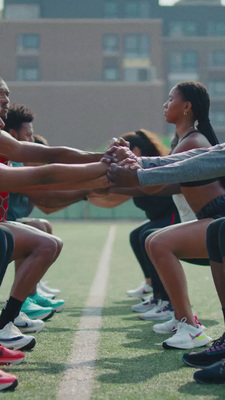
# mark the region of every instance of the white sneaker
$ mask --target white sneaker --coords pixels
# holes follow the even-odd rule
[[[0,344],[10,349],[16,350],[20,350],[24,349],[28,350],[32,349],[35,345],[36,341],[34,337],[33,336],[23,335],[21,331],[11,322],[9,322],[4,328],[0,330]]]
[[[172,334],[176,332],[178,325],[179,321],[176,319],[174,315],[173,315],[172,319],[161,324],[157,324],[153,325],[153,330],[155,333],[166,334]]]
[[[137,297],[142,298],[143,296],[151,294],[153,292],[153,288],[147,283],[145,282],[138,288],[133,290],[129,290],[127,291],[127,295],[130,297]]]
[[[190,349],[207,345],[212,339],[206,335],[201,325],[196,326],[198,327],[193,327],[193,326],[186,323],[186,318],[183,318],[178,324],[176,333],[170,338],[168,339],[163,342],[163,347],[166,349],[174,348],[181,349]]]
[[[20,312],[18,316],[14,321],[14,325],[23,333],[36,333],[41,331],[44,327],[44,323],[42,320],[38,319],[33,320],[28,317],[25,313],[21,312]]]
[[[53,294],[52,294],[45,292],[37,285],[36,289],[37,293],[41,295],[41,296],[45,296],[47,298],[51,299],[55,299],[56,296]]]
[[[153,325],[153,330],[155,333],[166,334],[172,334],[176,333],[178,325],[178,324],[180,321],[176,319],[174,313],[172,319],[161,324],[157,324]],[[202,327],[203,331],[205,329],[204,325],[203,325],[197,320],[197,316],[195,314],[194,317],[196,324],[197,324]]]
[[[61,292],[61,290],[54,288],[49,288],[51,287],[47,286],[47,282],[39,281],[38,285],[37,286],[44,292],[55,295],[56,296],[60,294]]]
[[[150,320],[157,321],[157,320],[161,321],[166,320],[170,320],[173,315],[173,312],[170,303],[167,301],[159,300],[157,304],[152,310],[148,311],[138,317],[143,320]]]
[[[137,304],[136,305],[132,305],[131,308],[132,311],[141,313],[145,313],[145,312],[153,309],[157,303],[157,300],[153,298],[153,295],[150,295],[147,300]]]

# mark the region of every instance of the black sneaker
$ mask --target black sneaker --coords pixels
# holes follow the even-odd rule
[[[214,341],[211,347],[203,351],[196,353],[197,352],[185,353],[182,357],[182,361],[189,366],[197,368],[204,368],[212,365],[220,361],[225,358],[225,332],[220,338]]]
[[[225,383],[225,359],[222,360],[202,370],[195,372],[193,376],[196,381],[200,383],[205,383],[220,384]]]

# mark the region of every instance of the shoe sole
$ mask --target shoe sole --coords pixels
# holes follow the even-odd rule
[[[207,338],[206,337],[204,341],[202,340],[201,344],[199,344],[193,341],[189,345],[185,347],[185,345],[181,345],[173,346],[169,345],[165,342],[162,343],[163,348],[166,349],[180,349],[187,350],[191,349],[205,346],[210,343],[211,340],[210,340]],[[195,345],[195,343],[197,344],[199,345]]]
[[[54,312],[61,312],[64,308],[64,304],[56,308],[52,308],[56,311]]]
[[[204,369],[211,366],[217,362],[222,360],[223,358],[224,360],[224,356],[220,358],[222,359],[221,360],[213,361],[211,361],[211,363],[203,365],[200,364],[196,365],[198,364],[194,364],[185,360],[183,357],[183,355],[181,359],[182,359],[182,360],[185,364],[186,365],[190,367],[195,368]]]
[[[30,333],[37,333],[41,331],[44,327],[45,326],[43,326],[39,328],[25,327],[19,326],[15,324],[15,325],[23,334]]]
[[[51,310],[53,311],[40,315],[36,316],[32,316],[26,313],[26,316],[27,314],[28,318],[36,320],[34,319],[42,319],[40,320],[45,321],[49,319],[54,315],[55,311],[56,310]]]
[[[16,379],[15,381],[11,383],[1,384],[0,386],[0,390],[11,390],[15,389],[18,385],[18,380]]]
[[[144,309],[133,309],[131,306],[131,310],[134,312],[140,313],[144,313],[152,310],[150,309],[152,308]]]
[[[171,319],[171,315],[167,317],[165,315],[163,318],[153,317],[145,317],[144,319],[144,315],[139,316],[139,319],[149,321],[169,321]]]
[[[17,365],[23,362],[24,361],[24,357],[22,358],[17,360],[7,359],[9,360],[5,359],[5,360],[0,359],[1,361],[0,360],[0,365]]]

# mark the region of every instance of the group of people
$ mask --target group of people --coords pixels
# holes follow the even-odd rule
[[[204,328],[192,313],[185,276],[180,259],[202,265],[211,265],[213,278],[225,319],[225,296],[223,288],[225,280],[224,256],[225,252],[225,198],[223,153],[225,146],[219,144],[209,120],[209,96],[205,87],[200,82],[180,82],[170,92],[168,101],[163,105],[166,121],[176,125],[169,156],[157,136],[145,129],[124,134],[122,138],[112,139],[104,153],[89,152],[60,146],[52,147],[34,140],[32,111],[23,106],[10,106],[8,85],[0,77],[0,196],[2,200],[0,211],[0,245],[2,249],[0,264],[0,282],[2,282],[9,261],[15,260],[15,278],[8,298],[0,315],[0,341],[3,363],[23,362],[24,354],[20,351],[35,347],[35,337],[23,333],[37,331],[43,328],[43,321],[62,309],[65,301],[48,298],[41,288],[41,279],[60,254],[63,245],[61,239],[55,236],[48,221],[29,218],[29,214],[34,204],[47,213],[52,212],[84,199],[100,207],[114,207],[132,198],[136,206],[144,210],[149,220],[130,233],[130,244],[145,276],[145,283],[139,290],[128,291],[128,295],[140,297],[152,293],[141,303],[132,307],[133,311],[139,312],[142,319],[166,322],[154,325],[153,332],[171,334],[163,343],[164,349],[191,349],[209,344],[212,339],[206,335]],[[211,347],[199,353],[185,353],[182,359],[187,365],[203,369],[193,375],[198,382],[225,382],[224,362],[225,356],[225,332]],[[16,376],[0,371],[0,389],[13,388],[18,384]],[[10,160],[16,163],[11,169]],[[24,325],[29,326],[29,330],[23,330]]]

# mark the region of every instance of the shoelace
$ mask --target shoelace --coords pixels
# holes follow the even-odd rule
[[[208,349],[207,348],[207,352],[212,352],[220,350],[225,350],[225,332],[220,338],[214,341],[213,342],[212,346]]]

